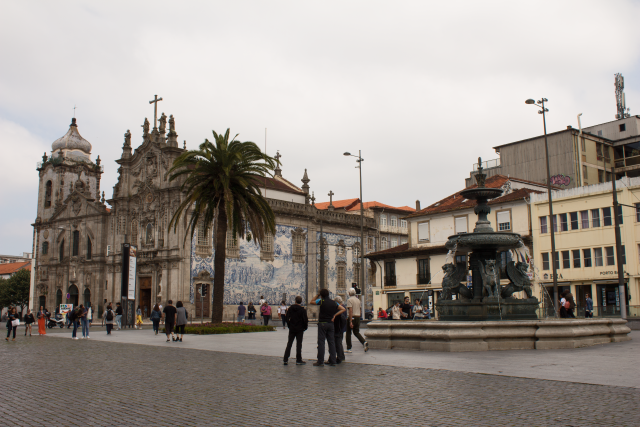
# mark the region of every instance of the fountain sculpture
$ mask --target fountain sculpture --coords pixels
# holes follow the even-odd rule
[[[477,187],[462,191],[461,196],[471,200],[477,200],[477,205],[474,210],[478,218],[473,232],[457,234],[450,237],[446,245],[453,255],[454,263],[458,255],[467,255],[464,262],[446,264],[442,267],[445,273],[443,280],[443,291],[436,306],[440,320],[537,320],[538,299],[532,296],[530,279],[527,274],[528,265],[522,262],[508,261],[505,270],[510,282],[505,288],[500,285],[500,271],[498,257],[498,253],[525,246],[520,235],[516,233],[494,231],[487,217],[491,210],[487,202],[502,195],[503,189],[485,187],[485,175],[483,171],[481,158],[478,158],[479,167],[476,175]],[[460,283],[467,275],[472,270],[472,289]],[[512,294],[518,291],[524,291],[527,299],[515,299]],[[452,300],[453,293],[458,293],[458,299]]]

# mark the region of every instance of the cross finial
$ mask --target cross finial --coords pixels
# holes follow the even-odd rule
[[[150,104],[154,104],[154,130],[157,126],[157,108],[158,102],[163,100],[163,98],[161,96],[159,99],[157,95],[154,95],[154,100],[149,101]]]
[[[76,110],[75,112],[76,108],[76,106],[75,103],[73,108],[74,112],[74,116],[72,117],[76,118],[75,117]]]
[[[312,195],[310,199],[312,203],[313,206],[315,206],[315,202],[316,198],[315,197],[314,192],[312,192]]]
[[[333,210],[334,207],[332,203],[332,197],[335,193],[334,194],[332,190],[331,189],[329,193],[328,194],[328,195],[330,198],[329,210]]]
[[[279,152],[278,150],[277,153],[274,157],[276,159],[277,165],[276,163],[275,174],[276,176],[280,176],[281,178],[282,174],[281,173],[282,171],[280,167],[280,158],[282,157]]]

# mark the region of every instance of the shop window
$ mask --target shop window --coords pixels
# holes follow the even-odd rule
[[[547,271],[550,269],[549,260],[549,253],[542,253],[542,269]]]
[[[418,223],[418,239],[420,242],[424,242],[429,241],[430,237],[430,231],[429,222]]]
[[[611,208],[607,207],[602,209],[603,226],[611,226],[612,224]]]
[[[614,249],[611,245],[610,247],[605,247],[606,263],[607,266],[611,266],[615,265],[615,260]]]
[[[588,211],[580,211],[581,224],[581,228],[584,229],[588,229],[589,227],[589,215]]]
[[[497,217],[498,229],[500,231],[507,231],[511,230],[511,215],[510,211],[501,211],[496,213]]]
[[[581,268],[581,261],[580,250],[572,250],[573,260],[573,268]]]
[[[594,253],[594,257],[595,265],[596,267],[600,267],[603,266],[603,257],[602,248],[595,248],[593,249]]]
[[[591,250],[592,249],[586,248],[588,249],[583,249],[584,267],[592,267]]]
[[[540,227],[540,232],[541,234],[545,234],[548,233],[548,223],[546,215],[541,217],[539,217]]]
[[[595,228],[600,227],[600,213],[599,209],[594,209],[592,210],[591,211],[591,215],[592,219],[591,224],[592,222],[592,227]]]
[[[576,212],[572,212],[569,214],[570,216],[571,230],[578,230],[579,228],[578,217],[578,213]]]
[[[72,250],[72,256],[78,256],[79,252],[79,242],[80,234],[78,230],[74,230],[76,231],[73,231]]]
[[[568,231],[568,217],[566,213],[564,213],[559,215],[560,219],[560,231],[564,232],[567,231]]]
[[[563,269],[569,269],[570,267],[570,252],[568,251],[562,251],[562,263]]]

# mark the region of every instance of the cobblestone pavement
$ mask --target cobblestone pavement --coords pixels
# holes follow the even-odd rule
[[[355,364],[319,368],[311,366],[282,365],[280,358],[186,349],[176,343],[167,348],[85,340],[73,340],[34,336],[0,344],[3,386],[0,392],[0,405],[3,423],[12,426],[60,425],[88,426],[141,425],[288,426],[293,425],[316,426],[606,426],[638,426],[640,422],[640,393],[637,389],[427,369]]]

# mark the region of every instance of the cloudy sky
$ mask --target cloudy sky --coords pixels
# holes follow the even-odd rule
[[[418,198],[424,206],[462,188],[476,157],[497,158],[491,147],[541,134],[541,117],[523,100],[545,96],[549,99],[548,129],[553,131],[577,125],[576,114],[583,113],[583,127],[613,120],[616,112],[613,82],[616,71],[625,75],[627,102],[632,114],[640,114],[640,3],[629,1],[444,2],[412,1],[237,1],[233,2],[117,1],[4,1],[0,2],[0,181],[0,254],[19,254],[32,249],[32,224],[35,219],[38,182],[36,163],[54,140],[66,133],[75,104],[80,133],[93,144],[92,158],[99,154],[105,167],[101,188],[111,197],[125,131],[131,129],[134,147],[140,144],[144,117],[154,117],[149,101],[155,93],[163,97],[159,110],[175,116],[178,136],[190,149],[211,136],[211,130],[239,132],[240,138],[264,145],[266,127],[268,154],[281,150],[284,176],[298,186],[306,167],[318,202],[332,189],[337,199],[358,197],[358,172],[353,159],[343,157],[342,152],[363,150],[364,199],[395,205],[413,205]]]

